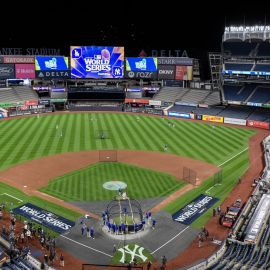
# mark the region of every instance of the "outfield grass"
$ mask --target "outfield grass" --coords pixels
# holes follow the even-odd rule
[[[171,119],[167,120],[157,117],[140,116],[128,114],[82,113],[84,114],[53,114],[45,116],[14,119],[7,121],[0,121],[0,148],[0,170],[24,161],[58,153],[71,152],[95,149],[131,149],[154,151],[163,151],[164,144],[168,144],[168,153],[175,154],[209,162],[218,166],[247,148],[247,143],[250,137],[255,134],[254,130],[221,126],[214,126],[210,123],[182,121]],[[223,200],[230,192],[238,178],[248,168],[248,155],[247,151],[221,166],[223,170],[223,182],[222,186],[215,188],[211,194]],[[204,192],[213,185],[213,179],[210,178],[199,187],[189,192],[165,208],[169,212],[173,213],[198,195]],[[144,198],[158,195],[160,196],[168,194],[175,189],[173,185],[171,191],[165,190],[160,194],[159,186],[151,183],[154,191],[150,191],[150,186],[146,189],[144,184],[140,186],[130,182],[129,186],[133,191],[128,190],[129,194],[137,198]],[[81,200],[95,200],[106,197],[102,195],[100,190],[86,195],[83,187],[69,185],[68,197],[62,192],[56,196],[69,200],[71,193],[72,199]],[[24,199],[56,213],[64,213],[69,218],[73,215],[62,208],[49,203],[44,204],[38,197],[31,197],[27,199],[25,195]],[[211,214],[210,210],[192,224],[198,227],[205,223]],[[98,130],[105,130],[109,132],[110,138],[104,140],[98,139],[94,136]],[[55,192],[50,185],[61,185],[61,179],[49,184],[50,192]],[[80,179],[82,185],[91,186],[85,179]],[[175,127],[169,126],[167,121],[175,123]],[[98,171],[95,177],[101,181],[97,175],[101,172]],[[111,180],[115,176],[109,175]],[[7,192],[5,189],[2,193]]]
[[[116,180],[124,182],[127,184],[127,195],[131,198],[142,199],[166,196],[171,193],[182,187],[185,183],[168,174],[153,171],[153,170],[141,168],[131,165],[118,162],[106,162],[95,164],[82,169],[51,180],[47,186],[42,188],[41,191],[62,199],[68,201],[85,201],[110,200],[118,194],[117,191],[108,190],[103,188],[103,184],[109,181]]]
[[[169,121],[175,123],[175,127],[168,126],[168,120],[156,117],[140,116],[137,122],[137,115],[123,114],[83,113],[85,114],[53,114],[45,116],[20,118],[7,121],[0,121],[0,161],[0,170],[24,161],[58,153],[70,152],[94,149],[132,149],[156,151],[163,151],[164,144],[168,144],[168,153],[172,153],[183,156],[187,156],[192,158],[206,161],[216,165],[220,164],[239,152],[246,147],[249,137],[254,134],[253,130],[228,127],[226,126],[217,126],[214,128],[210,123],[202,123],[174,120],[170,119]],[[110,139],[96,139],[95,134],[98,130],[105,130],[109,131]]]

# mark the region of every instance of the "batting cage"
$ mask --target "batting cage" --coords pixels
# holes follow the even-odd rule
[[[82,270],[105,270],[109,269],[111,270],[128,269],[132,269],[143,270],[143,267],[139,266],[131,266],[131,268],[128,268],[128,265],[117,265],[119,266],[113,265],[106,265],[90,264],[83,264],[82,266]]]
[[[99,162],[117,162],[118,160],[117,156],[118,156],[117,150],[99,150]]]
[[[105,130],[101,129],[102,130],[96,130],[95,133],[95,139],[101,139],[101,140],[105,139],[109,139],[111,138],[110,136],[110,132],[109,130]]]
[[[184,167],[183,168],[183,180],[193,185],[196,185],[197,177],[197,173],[196,171],[191,169],[192,168]]]

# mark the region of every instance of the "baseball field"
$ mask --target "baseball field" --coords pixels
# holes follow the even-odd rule
[[[85,150],[116,149],[122,149],[164,152],[164,144],[168,146],[166,152],[210,163],[222,169],[222,180],[221,185],[211,189],[211,195],[217,197],[222,201],[229,193],[239,178],[248,167],[248,139],[255,134],[254,130],[219,125],[215,126],[210,123],[203,123],[137,115],[105,113],[80,113],[68,114],[55,114],[14,119],[0,122],[0,161],[0,171],[26,161],[46,156],[69,152],[77,152]],[[135,198],[146,198],[166,196],[183,186],[184,182],[168,174],[157,172],[147,169],[120,163],[98,163],[51,180],[47,186],[42,187],[42,191],[67,201],[74,200],[108,200],[111,195],[100,188],[104,181],[114,179],[124,181],[131,187],[130,191]],[[45,205],[47,209],[63,215],[73,220],[80,216],[72,211],[46,203],[34,196],[29,197],[11,187],[1,183],[0,188],[0,194],[7,193],[24,201],[33,201],[40,206]],[[165,210],[171,213],[176,211],[199,194],[203,193],[213,186],[213,177],[210,177],[199,186],[189,191],[166,206]],[[211,212],[211,209],[193,223],[195,227],[200,226],[206,222]],[[90,184],[86,179],[92,179]],[[102,134],[105,134],[105,138],[101,138]]]

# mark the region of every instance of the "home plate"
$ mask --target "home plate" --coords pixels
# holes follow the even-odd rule
[[[111,157],[108,156],[105,158],[109,159]]]
[[[22,187],[27,188],[27,186],[25,185]]]

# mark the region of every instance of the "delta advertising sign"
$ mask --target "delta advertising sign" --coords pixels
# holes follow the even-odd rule
[[[69,66],[68,57],[58,56],[36,56],[35,61],[36,77],[39,78],[70,78],[70,73]]]
[[[124,47],[107,47],[85,46],[80,46],[82,47],[75,46],[70,47],[71,61],[71,78],[91,78],[95,79],[110,78],[123,78],[124,74]]]

